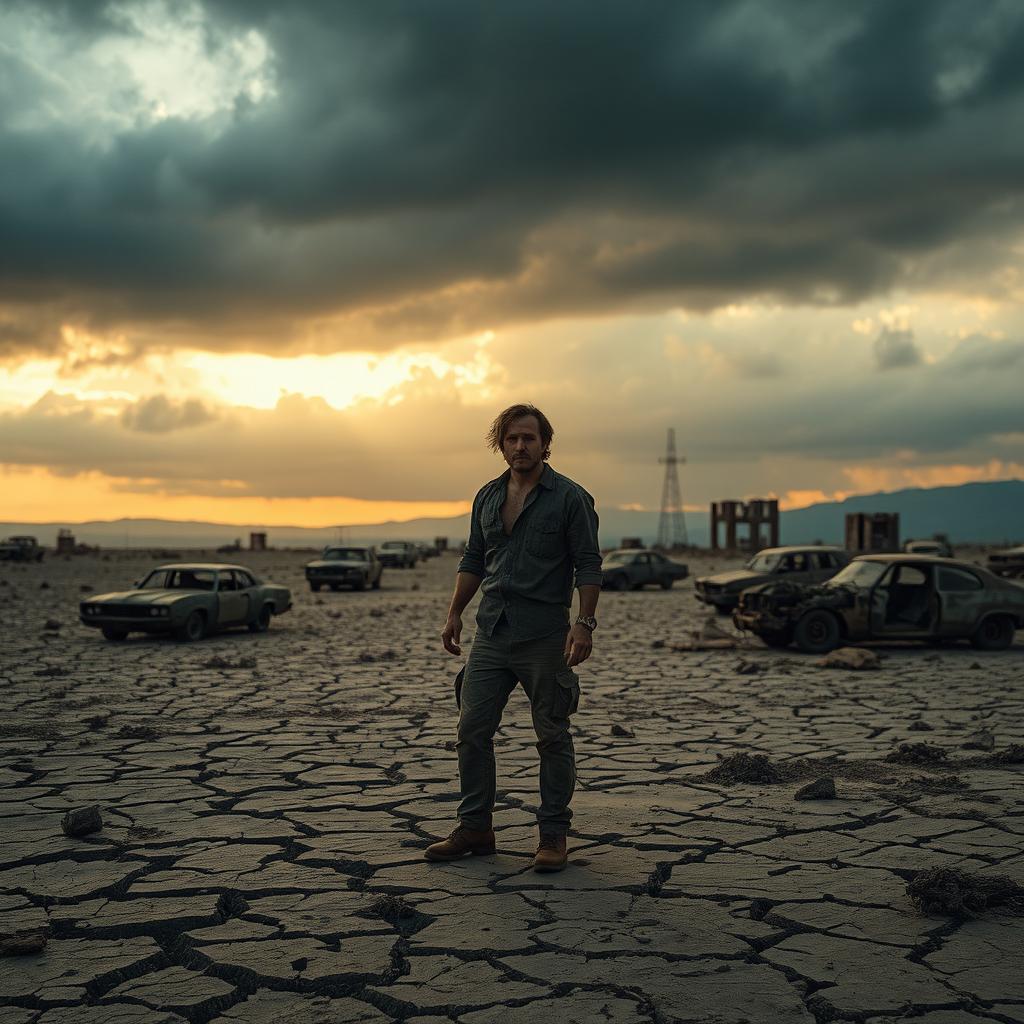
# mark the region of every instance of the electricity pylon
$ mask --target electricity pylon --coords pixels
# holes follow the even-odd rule
[[[657,542],[657,547],[670,550],[675,548],[688,546],[688,539],[676,465],[687,462],[685,458],[677,456],[676,451],[674,428],[668,428],[666,456],[658,460],[664,464],[665,468]]]

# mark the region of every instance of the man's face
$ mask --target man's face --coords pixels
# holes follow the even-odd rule
[[[513,421],[504,437],[502,448],[504,458],[510,467],[517,472],[528,473],[543,461],[543,445],[540,435],[539,423],[536,416],[528,415]]]

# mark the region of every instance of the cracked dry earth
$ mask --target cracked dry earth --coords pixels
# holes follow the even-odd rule
[[[450,830],[456,805],[455,707],[449,687],[458,665],[437,643],[456,563],[450,555],[411,571],[388,571],[381,592],[311,594],[302,582],[303,553],[271,552],[242,558],[259,574],[292,587],[297,605],[260,637],[239,631],[191,645],[139,637],[111,645],[76,621],[83,585],[117,590],[154,564],[150,556],[126,553],[0,568],[1,932],[48,928],[44,952],[0,959],[0,1018],[6,1024],[294,1024],[458,1021],[467,1024],[870,1021],[933,1024],[1024,1020],[1024,921],[991,910],[965,920],[919,914],[906,896],[906,883],[918,870],[939,865],[1024,879],[1024,768],[961,747],[980,728],[993,733],[996,752],[1024,739],[1021,648],[986,656],[967,648],[882,648],[881,671],[844,673],[751,640],[738,650],[673,651],[702,618],[690,586],[602,596],[595,658],[581,669],[583,700],[574,721],[579,771],[569,868],[560,875],[532,873],[537,760],[525,697],[516,691],[499,735],[498,855],[446,865],[423,862],[421,848]],[[792,795],[814,772],[777,784],[709,782],[720,755],[765,754],[776,767],[830,756],[837,799],[797,802]],[[95,803],[103,810],[102,832],[66,838],[59,823],[66,810]],[[886,762],[898,744],[923,739],[948,755],[933,768]]]

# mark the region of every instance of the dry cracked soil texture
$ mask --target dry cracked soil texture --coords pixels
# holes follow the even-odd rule
[[[453,677],[459,665],[437,642],[457,562],[449,554],[410,571],[387,571],[380,592],[311,594],[302,582],[303,553],[273,551],[242,557],[259,575],[293,587],[295,607],[262,636],[236,631],[189,645],[143,636],[111,644],[76,621],[82,594],[121,588],[156,563],[151,554],[125,552],[0,567],[0,817],[0,934],[45,929],[49,942],[40,953],[0,958],[0,1016],[5,1024],[302,1024],[458,1021],[473,1024],[867,1021],[933,1024],[1024,1020],[1024,921],[994,909],[965,919],[921,915],[907,898],[906,882],[921,869],[944,866],[1024,880],[1024,767],[962,747],[979,730],[993,734],[995,754],[1024,739],[1022,647],[984,656],[968,648],[884,647],[880,671],[842,672],[747,638],[737,649],[674,650],[704,619],[688,581],[673,590],[603,595],[594,658],[582,668],[583,698],[574,722],[579,771],[569,868],[556,876],[531,872],[538,762],[525,697],[515,693],[498,736],[498,854],[447,865],[423,862],[422,847],[451,830],[457,798]],[[736,754],[765,755],[783,782],[734,782],[720,762]],[[75,839],[60,829],[68,809],[100,806],[103,830]],[[887,762],[899,744],[925,741],[940,752],[931,764]],[[822,774],[835,778],[836,799],[795,801],[795,790]],[[690,565],[705,572],[713,559],[703,554]]]

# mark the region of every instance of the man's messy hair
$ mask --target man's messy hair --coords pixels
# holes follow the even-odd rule
[[[534,416],[537,420],[543,448],[543,460],[550,458],[550,447],[554,432],[549,420],[534,404],[515,404],[502,411],[493,421],[486,436],[489,448],[496,453],[502,453],[504,440],[513,422],[526,416]]]

